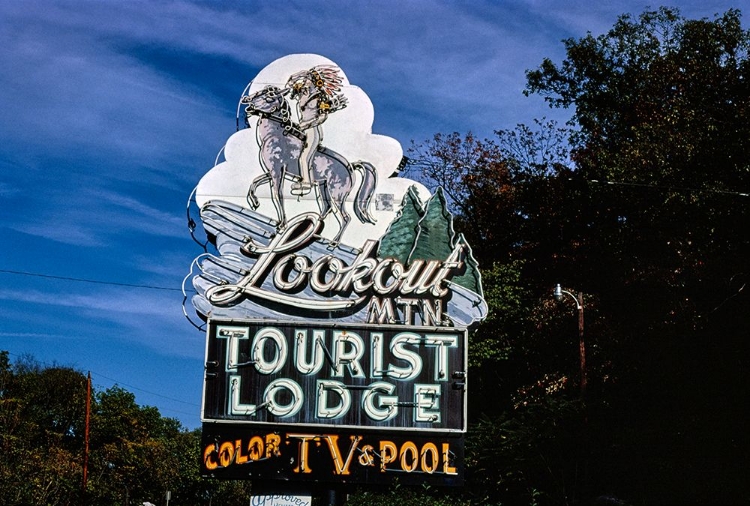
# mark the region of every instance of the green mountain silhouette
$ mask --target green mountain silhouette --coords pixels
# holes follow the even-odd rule
[[[462,259],[465,268],[465,272],[458,276],[454,276],[451,281],[480,295],[484,295],[481,282],[481,277],[477,262],[473,255],[472,249],[466,241],[463,234],[459,234],[458,238],[456,242],[463,246]]]
[[[423,205],[419,198],[415,187],[410,187],[403,199],[400,212],[381,239],[377,255],[381,258],[394,258],[406,266],[417,260],[446,260],[451,254],[455,245],[459,244],[462,248],[461,258],[463,265],[461,274],[451,279],[452,282],[482,296],[481,275],[471,249],[461,233],[457,238],[454,232],[452,214],[448,211],[445,197],[442,188],[438,188],[433,196]]]
[[[416,187],[411,186],[405,194],[400,212],[381,239],[378,254],[379,258],[394,258],[404,265],[407,265],[410,253],[417,238],[419,223],[424,213],[424,207],[418,196]]]
[[[452,252],[455,234],[453,230],[452,216],[447,209],[446,202],[442,188],[437,188],[437,192],[427,201],[424,214],[419,222],[417,237],[409,256],[409,262],[419,259],[428,260],[445,260]]]

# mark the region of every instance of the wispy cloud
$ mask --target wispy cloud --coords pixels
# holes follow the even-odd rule
[[[0,290],[0,300],[12,301],[50,307],[61,307],[89,312],[94,311],[106,317],[114,314],[123,313],[132,316],[163,316],[165,307],[181,304],[181,297],[176,294],[165,295],[161,294],[156,295],[140,293],[136,294],[131,290],[114,288],[94,291],[88,294],[74,293],[69,293],[64,297],[60,297],[58,293],[35,290],[22,290],[4,289]]]
[[[204,336],[189,323],[182,313],[182,296],[177,292],[156,292],[145,289],[109,287],[101,290],[90,290],[86,293],[69,293],[62,298],[58,292],[47,292],[34,289],[28,290],[0,289],[0,300],[7,304],[22,304],[37,314],[35,321],[15,332],[4,331],[10,336],[19,336],[53,337],[59,335],[69,339],[77,336],[89,339],[115,339],[128,341],[160,351],[182,356],[201,357],[203,349],[202,344]],[[87,326],[72,334],[65,334],[38,332],[43,329],[55,328],[54,320],[59,309],[67,320],[87,322]]]
[[[17,231],[47,239],[85,247],[99,247],[113,244],[122,236],[131,233],[141,234],[145,238],[149,235],[164,237],[186,238],[185,218],[179,214],[179,208],[163,210],[163,202],[154,201],[154,205],[150,205],[132,196],[94,187],[77,189],[74,183],[41,195],[35,192],[26,203],[38,200],[34,214],[21,213],[12,217],[7,226]]]
[[[0,195],[3,268],[146,285],[178,284],[201,249],[190,241],[185,224],[185,203],[194,185],[213,165],[214,156],[235,129],[236,102],[246,83],[271,61],[292,53],[318,53],[340,64],[352,84],[362,87],[375,106],[375,131],[398,139],[405,146],[440,131],[473,131],[481,136],[545,115],[563,121],[571,112],[550,110],[540,97],[524,97],[525,70],[537,67],[546,56],[559,62],[565,57],[561,39],[606,32],[621,13],[641,13],[649,4],[642,1],[526,0],[456,2],[383,0],[378,2],[314,1],[222,3],[184,0],[108,2],[88,0],[29,0],[0,2]],[[0,335],[22,351],[35,350],[99,363],[139,378],[124,382],[143,385],[146,355],[168,362],[170,357],[183,357],[198,368],[196,383],[200,382],[203,336],[183,318],[180,292],[106,286],[80,286],[71,282],[1,276]],[[679,0],[681,12],[688,17],[710,17],[732,6],[725,0]],[[178,370],[154,380],[152,391],[171,381],[184,382]]]
[[[34,339],[53,340],[57,341],[61,340],[78,339],[81,338],[73,335],[57,334],[33,332],[25,332],[19,331],[17,332],[0,332],[0,337],[21,339],[25,340]]]

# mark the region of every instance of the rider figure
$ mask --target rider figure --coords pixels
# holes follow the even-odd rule
[[[297,104],[300,130],[305,134],[305,140],[299,157],[300,180],[293,183],[291,187],[291,194],[298,196],[305,195],[311,191],[312,187],[311,167],[314,157],[323,138],[321,125],[327,118],[329,114],[345,107],[347,102],[345,97],[339,94],[343,80],[339,74],[338,67],[327,65],[320,65],[307,70],[296,73],[289,78],[286,88],[291,90],[291,98],[297,99]]]

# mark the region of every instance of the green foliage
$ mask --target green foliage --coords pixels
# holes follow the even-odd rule
[[[469,364],[471,368],[480,367],[484,364],[493,369],[502,366],[501,362],[508,359],[513,350],[518,329],[517,325],[522,319],[527,310],[523,305],[524,291],[520,284],[521,268],[521,262],[515,262],[507,265],[497,263],[482,271],[485,298],[488,304],[489,311],[487,317],[470,335],[469,358]]]
[[[593,273],[601,284],[625,283],[652,291],[656,297],[642,308],[665,324],[700,325],[698,306],[717,306],[728,294],[717,293],[714,287],[745,271],[740,265],[748,250],[736,231],[748,228],[749,210],[737,193],[746,192],[750,184],[750,115],[750,35],[741,27],[739,10],[730,10],[714,19],[687,20],[674,8],[643,12],[637,19],[623,15],[607,34],[564,41],[568,57],[559,66],[546,59],[540,68],[529,72],[528,92],[540,93],[555,107],[575,106],[573,118],[579,129],[572,138],[577,184],[568,205],[568,214],[581,217],[581,226],[568,226],[570,237],[579,240],[577,260],[616,256],[621,262],[617,269]],[[599,234],[588,232],[595,226]]]
[[[581,488],[581,471],[585,463],[586,449],[585,420],[582,403],[561,398],[547,397],[521,408],[495,417],[483,417],[470,428],[467,444],[467,465],[471,471],[472,493],[482,493],[485,501],[510,501],[514,504],[556,504],[579,500],[575,495]]]
[[[43,505],[64,506],[79,504],[110,506],[142,504],[145,500],[160,505],[167,490],[171,491],[170,505],[222,504],[229,506],[247,506],[251,482],[203,480],[199,474],[200,430],[186,431],[176,419],[162,417],[156,408],[138,405],[133,394],[117,386],[92,394],[88,480],[85,498],[82,492],[86,387],[87,379],[81,372],[65,367],[43,365],[28,356],[11,365],[7,351],[0,351],[0,494],[2,505],[13,506]]]
[[[152,501],[161,496],[169,489],[171,481],[177,478],[176,472],[179,468],[176,456],[169,452],[169,439],[180,434],[179,425],[161,417],[155,408],[137,406],[133,394],[117,386],[98,393],[92,415],[91,455],[90,460],[93,478],[90,482],[89,501],[102,504],[115,503],[125,497],[129,500]]]
[[[523,125],[512,131],[496,131],[497,140],[488,139],[480,140],[469,133],[463,137],[456,133],[445,136],[438,134],[430,141],[412,145],[409,151],[411,159],[409,172],[433,188],[442,188],[449,208],[455,214],[453,223],[456,230],[464,234],[480,265],[511,261],[515,251],[529,244],[537,245],[550,235],[549,227],[554,227],[558,199],[545,190],[549,184],[549,176],[558,173],[567,174],[564,141],[565,130],[557,128],[556,123],[538,121],[536,131]],[[550,223],[543,228],[539,228],[535,217],[546,217]]]
[[[737,472],[750,448],[738,410],[750,393],[750,379],[744,358],[750,354],[747,276],[750,171],[750,32],[742,27],[740,12],[733,9],[709,19],[685,20],[676,9],[664,8],[620,17],[608,32],[564,41],[566,56],[559,64],[548,59],[528,74],[527,93],[541,94],[551,106],[571,109],[570,132],[543,121],[498,133],[494,139],[481,141],[470,135],[439,135],[411,148],[412,169],[430,187],[444,186],[457,232],[463,233],[477,254],[491,314],[470,336],[469,369],[470,460],[470,488],[511,504],[571,504],[613,494],[639,504],[738,504],[750,495]],[[580,356],[576,308],[572,300],[551,301],[551,288],[557,283],[584,294],[587,395],[580,404]]]
[[[37,363],[27,358],[13,366],[9,362],[7,352],[2,352],[0,359],[0,417],[2,421],[0,433],[0,496],[7,505],[37,504],[58,505],[70,504],[80,488],[80,461],[76,452],[80,445],[80,415],[83,407],[83,397],[79,393],[85,379],[81,374],[68,368],[55,367],[43,368]]]
[[[462,499],[443,490],[435,489],[427,485],[420,488],[412,487],[402,487],[396,482],[389,490],[384,492],[362,491],[350,495],[346,502],[346,506],[391,506],[395,504],[402,506],[469,506],[473,504],[468,500]]]

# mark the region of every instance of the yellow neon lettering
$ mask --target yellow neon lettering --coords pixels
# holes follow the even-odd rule
[[[309,444],[310,441],[317,439],[317,436],[310,434],[287,434],[287,439],[299,439],[300,441],[298,448],[298,466],[292,470],[295,473],[307,474],[312,472],[311,468],[308,466]]]
[[[428,442],[423,447],[421,453],[421,469],[425,472],[431,474],[436,470],[439,464],[438,450],[435,444]],[[428,452],[431,456],[431,462],[428,466],[427,462],[427,458]]]
[[[418,457],[419,453],[416,446],[413,442],[407,441],[402,445],[400,455],[400,461],[401,467],[404,471],[408,472],[412,472],[417,468],[419,461]],[[407,454],[411,454],[411,463],[407,463]]]
[[[338,439],[338,435],[327,435],[325,438],[331,452],[335,467],[335,474],[340,475],[350,475],[349,467],[353,459],[354,453],[358,445],[362,438],[361,436],[349,436],[352,442],[346,461],[343,462],[341,453],[337,443]]]
[[[221,444],[219,451],[219,462],[222,467],[228,467],[233,462],[234,456],[234,446],[232,442],[225,442]]]
[[[395,461],[398,455],[396,446],[393,442],[389,441],[381,441],[380,444],[381,466],[381,471],[385,471],[386,465]]]
[[[443,468],[443,473],[451,475],[458,475],[457,471],[455,467],[450,466],[450,459],[449,454],[450,452],[448,443],[443,443],[442,446]]]
[[[243,464],[247,462],[248,460],[248,456],[242,454],[241,440],[236,440],[235,443],[235,456],[236,454],[235,463],[238,464]]]
[[[261,459],[263,455],[264,447],[264,443],[262,438],[258,436],[254,436],[249,440],[248,447],[249,459],[253,461],[257,461]]]
[[[217,468],[218,464],[213,460],[212,460],[211,456],[215,449],[215,445],[210,445],[205,448],[204,453],[204,464],[207,470],[213,470]]]
[[[281,451],[279,447],[281,442],[281,438],[278,434],[267,434],[265,439],[266,449],[266,458],[270,458],[273,456],[281,456]]]

